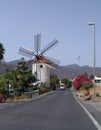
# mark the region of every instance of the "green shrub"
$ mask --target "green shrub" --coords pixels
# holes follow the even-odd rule
[[[51,90],[51,88],[49,84],[47,83],[41,83],[40,87],[39,88],[39,94],[42,94],[47,92]]]
[[[87,90],[91,88],[92,87],[92,83],[88,81],[84,81],[82,84],[82,89]]]
[[[96,93],[96,97],[100,97],[99,93]]]

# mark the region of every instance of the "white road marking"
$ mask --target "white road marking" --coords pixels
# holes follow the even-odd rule
[[[95,126],[98,130],[101,130],[101,126],[100,125],[95,119],[84,106],[77,98],[73,93],[73,95],[74,97],[84,110],[91,120]]]

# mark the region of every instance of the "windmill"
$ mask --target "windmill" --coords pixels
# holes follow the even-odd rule
[[[42,82],[48,82],[49,84],[50,80],[50,69],[54,67],[51,66],[51,61],[44,56],[45,51],[46,52],[58,43],[58,40],[55,39],[44,48],[41,50],[40,51],[41,41],[41,34],[38,34],[34,36],[34,51],[31,50],[23,46],[22,45],[19,49],[19,54],[20,54],[29,58],[30,58],[30,62],[32,62],[32,73],[35,74],[36,74],[38,80]]]

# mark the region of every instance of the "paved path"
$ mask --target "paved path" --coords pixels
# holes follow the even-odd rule
[[[88,101],[90,102],[84,101],[83,103],[84,105],[91,114],[96,120],[100,125],[101,127],[101,102],[94,102]]]
[[[0,130],[97,130],[97,129],[92,122],[88,116],[77,101],[72,94],[71,91],[67,90],[68,91],[56,91],[47,95],[45,95],[40,98],[35,99],[28,101],[14,103],[3,105],[5,106],[0,106],[1,107],[3,107],[0,110]]]

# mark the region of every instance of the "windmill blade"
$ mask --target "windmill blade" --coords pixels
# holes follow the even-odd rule
[[[19,52],[18,53],[24,56],[32,58],[34,56],[36,56],[31,50],[23,46],[22,45],[19,49]]]
[[[38,34],[34,36],[34,51],[37,52],[37,56],[38,54],[39,49],[40,51],[41,41],[41,34]]]
[[[45,63],[44,64],[48,67],[54,69],[55,69],[55,68]]]
[[[50,57],[46,56],[45,57],[51,61],[49,62],[52,62],[57,65],[61,64],[60,63],[60,60]]]
[[[29,58],[32,58],[32,56],[27,53],[22,52],[18,52],[19,54]]]
[[[32,59],[26,62],[27,66],[28,64],[32,64],[32,63],[34,59]]]
[[[41,55],[46,52],[46,51],[50,49],[59,42],[58,41],[58,40],[55,39],[50,43],[41,51],[40,55]]]

